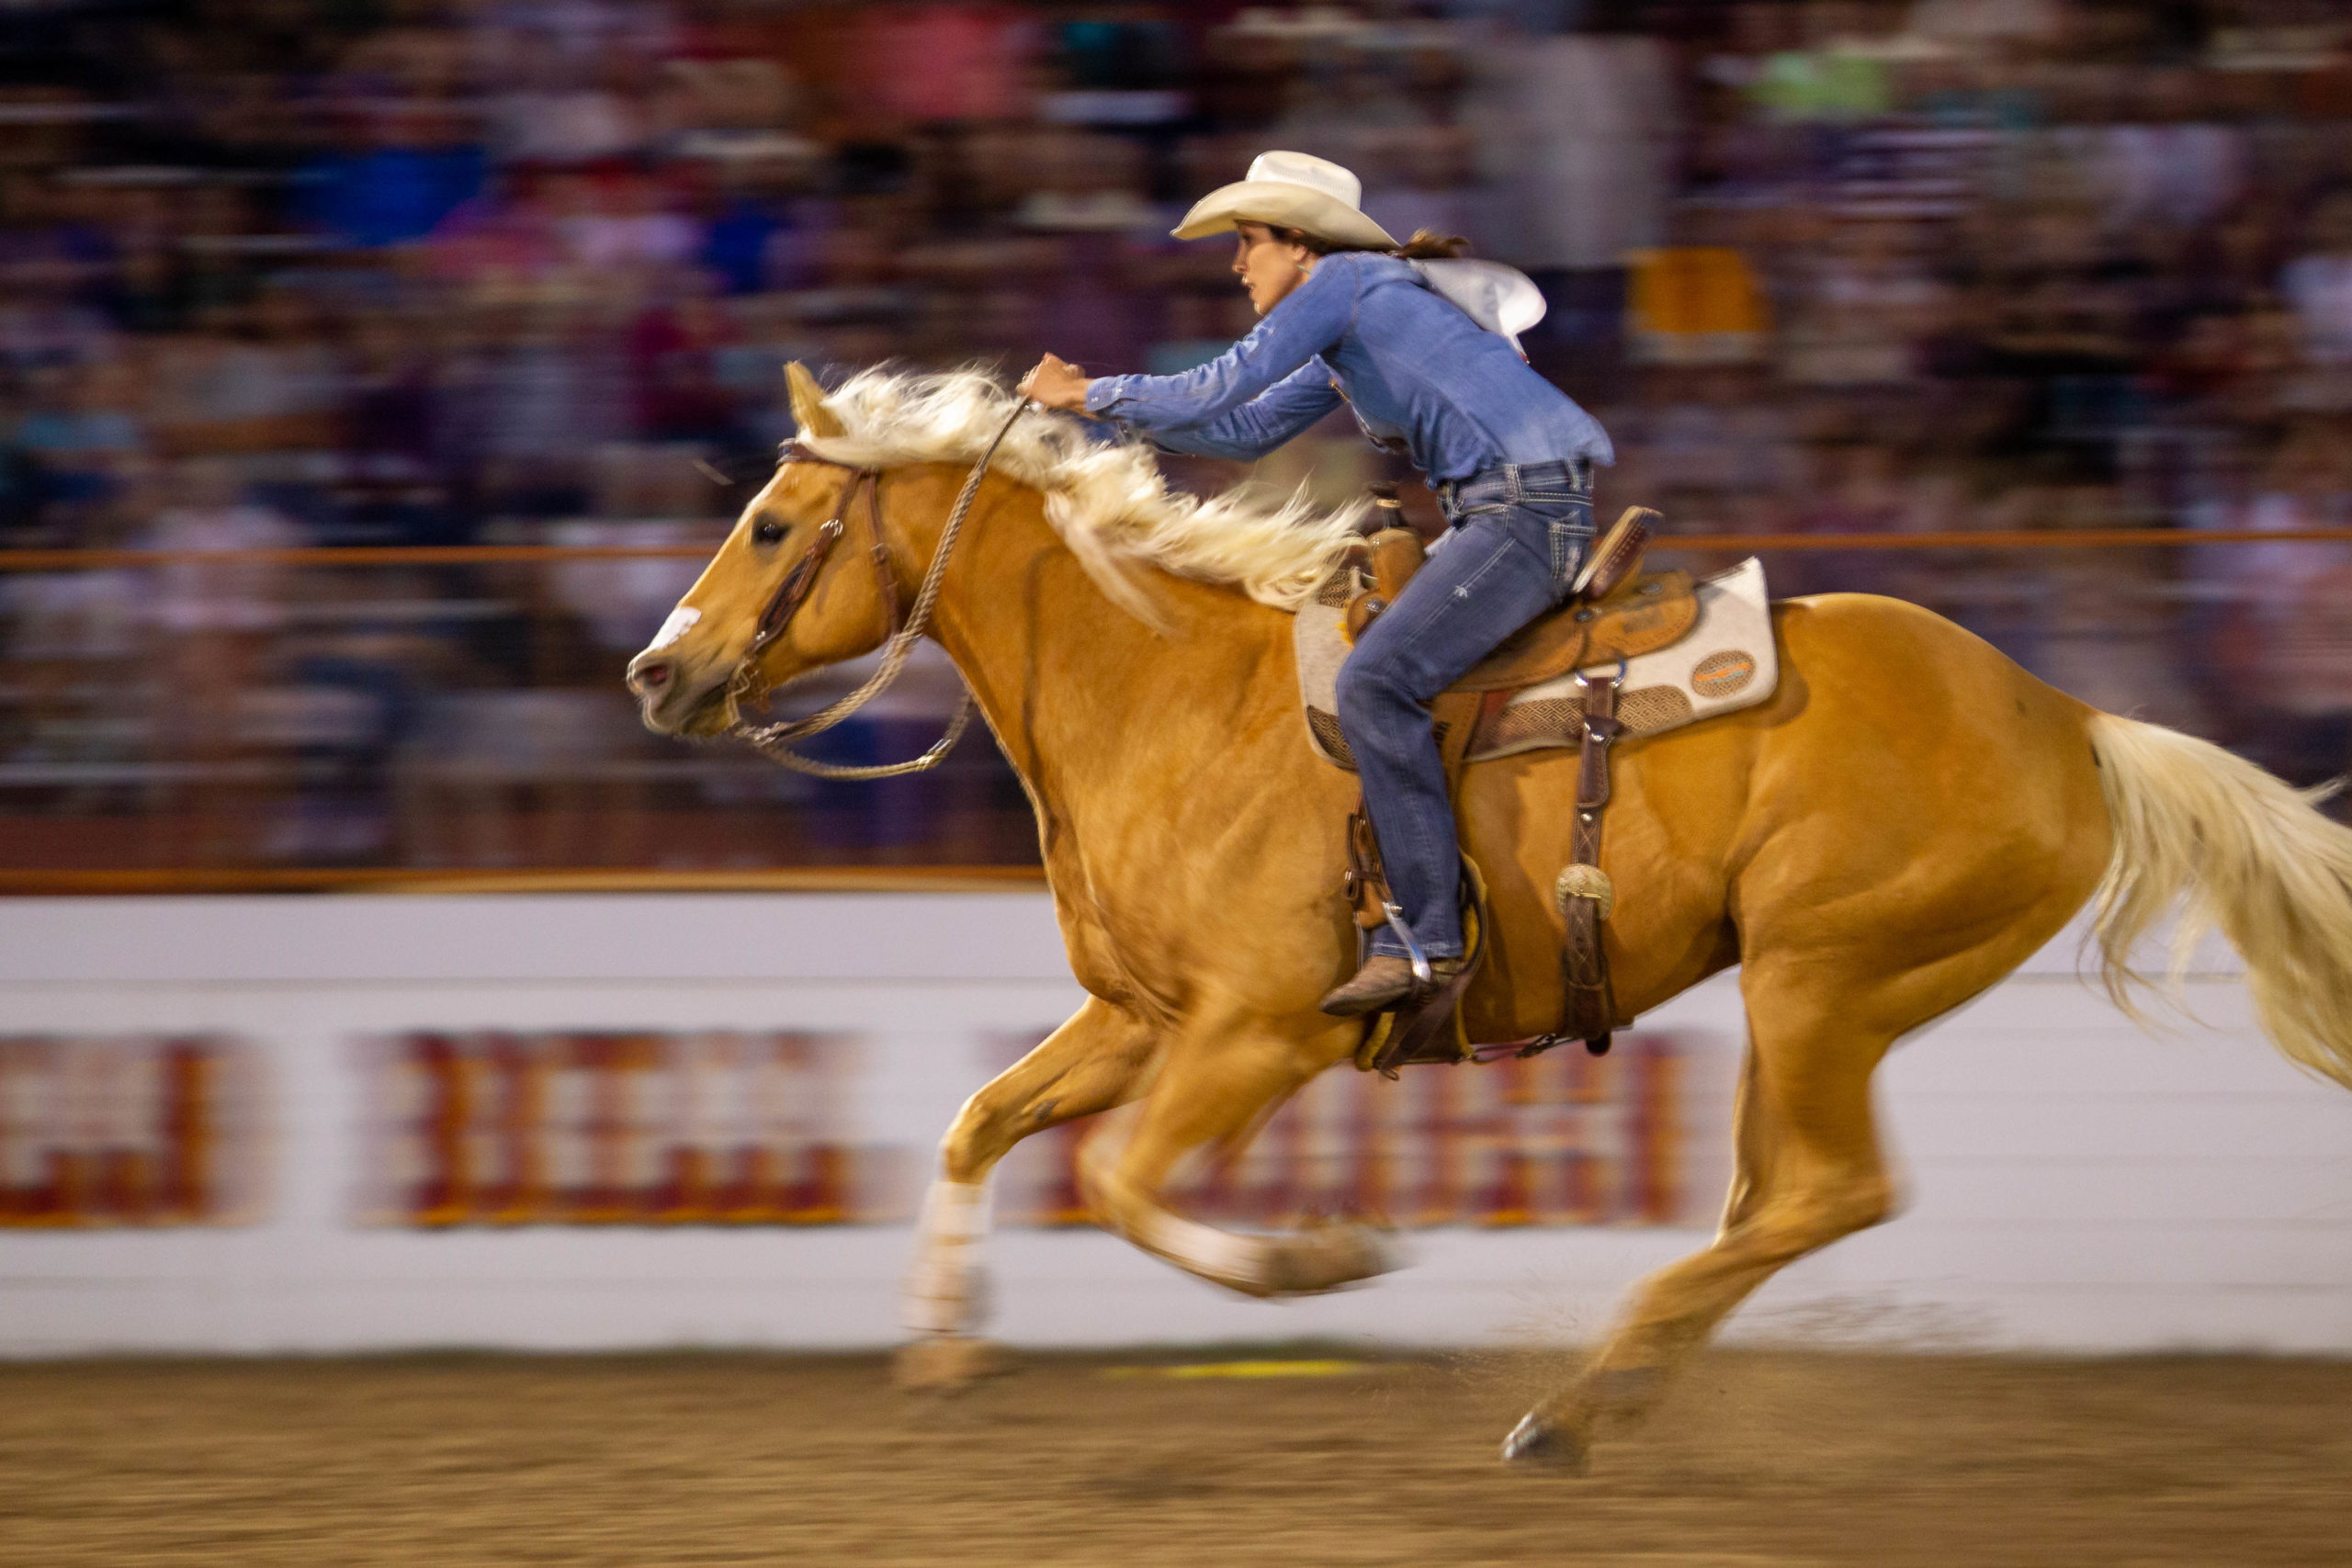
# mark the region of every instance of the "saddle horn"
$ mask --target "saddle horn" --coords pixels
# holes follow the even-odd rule
[[[1597,601],[1606,598],[1638,570],[1644,548],[1656,525],[1664,520],[1657,512],[1645,506],[1628,506],[1611,528],[1600,537],[1571,587],[1570,600]]]

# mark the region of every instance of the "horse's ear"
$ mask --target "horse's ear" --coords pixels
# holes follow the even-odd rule
[[[799,361],[787,363],[786,373],[791,412],[799,434],[803,438],[830,438],[845,434],[845,427],[837,416],[825,406],[825,392],[820,385]]]

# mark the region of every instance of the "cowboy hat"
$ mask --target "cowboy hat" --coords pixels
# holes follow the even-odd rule
[[[1394,250],[1400,243],[1360,210],[1361,183],[1355,175],[1339,164],[1304,153],[1276,151],[1262,153],[1253,161],[1244,180],[1216,188],[1195,204],[1171,234],[1181,240],[1197,239],[1233,230],[1242,220],[1295,230],[1329,243],[1355,248]]]

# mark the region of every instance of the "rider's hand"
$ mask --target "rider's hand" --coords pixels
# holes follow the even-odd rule
[[[1046,408],[1086,414],[1085,397],[1090,379],[1083,368],[1048,353],[1019,385],[1018,391]]]

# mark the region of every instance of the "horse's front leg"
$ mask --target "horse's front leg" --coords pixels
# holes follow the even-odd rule
[[[1272,1112],[1305,1082],[1354,1051],[1362,1024],[1312,1015],[1277,1020],[1251,1017],[1197,1022],[1170,1046],[1130,1137],[1115,1146],[1101,1137],[1089,1144],[1080,1163],[1080,1184],[1098,1220],[1145,1249],[1201,1278],[1246,1294],[1261,1297],[1319,1292],[1386,1271],[1396,1264],[1396,1250],[1381,1235],[1361,1224],[1329,1225],[1286,1235],[1251,1235],[1226,1232],[1173,1212],[1164,1201],[1164,1188],[1187,1157],[1200,1152],[1235,1154]]]
[[[937,1388],[961,1384],[988,1364],[992,1355],[977,1338],[987,1310],[983,1248],[989,1221],[989,1174],[1007,1152],[1031,1134],[1124,1103],[1137,1095],[1157,1037],[1152,1030],[1102,999],[1092,998],[1035,1049],[970,1097],[942,1142],[940,1171],[923,1202],[915,1258],[904,1289],[905,1325],[918,1337],[898,1358],[898,1377],[903,1386]]]

